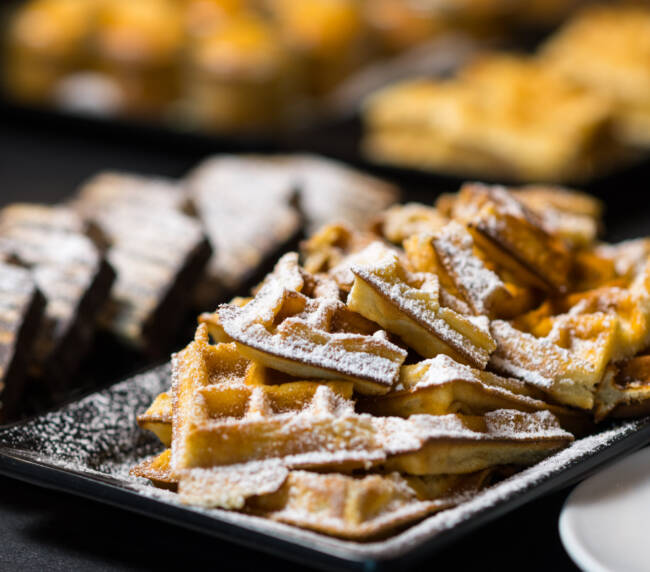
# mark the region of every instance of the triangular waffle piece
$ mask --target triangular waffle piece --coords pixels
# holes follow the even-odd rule
[[[394,470],[414,475],[463,474],[502,464],[532,464],[569,444],[573,439],[572,435],[562,429],[554,415],[547,411],[528,413],[512,410],[499,409],[487,413],[483,416],[451,415],[413,415],[406,420],[392,417],[376,418],[375,422],[383,436],[384,446],[389,456],[385,464],[386,470]]]
[[[502,377],[490,372],[475,369],[457,362],[442,353],[434,358],[412,365],[402,367],[398,389],[386,395],[362,399],[358,403],[359,410],[377,415],[407,417],[417,414],[444,415],[454,413],[480,415],[499,409],[513,409],[525,412],[548,410],[559,419],[562,426],[573,433],[584,433],[589,426],[588,419],[584,413],[546,403],[543,399],[543,393],[516,379]]]
[[[618,366],[610,366],[597,390],[595,397],[594,415],[597,421],[610,417],[620,418],[641,416],[650,413],[650,356],[645,355],[635,357]]]
[[[419,520],[425,516],[451,507],[470,498],[480,490],[489,475],[486,471],[469,475],[448,475],[422,478],[412,477],[405,478],[396,473],[385,475],[370,475],[358,478],[336,474],[320,474],[301,471],[292,471],[280,489],[274,493],[253,498],[247,504],[248,510],[274,520],[318,531],[329,535],[356,540],[365,540],[382,536],[409,523]]]
[[[205,278],[197,293],[197,301],[202,307],[211,306],[227,291],[235,291],[251,278],[262,263],[298,236],[301,225],[300,214],[293,204],[296,193],[296,182],[290,173],[284,172],[270,161],[248,157],[240,157],[224,155],[205,160],[188,175],[186,184],[199,217],[202,221],[214,251],[214,255],[208,265]]]
[[[400,263],[396,254],[388,253],[380,262],[368,267],[357,266],[352,268],[356,278],[347,303],[350,309],[379,324],[387,330],[398,335],[410,346],[424,357],[431,357],[443,352],[460,361],[480,368],[484,368],[495,345],[487,328],[487,321],[483,323],[476,319],[462,315],[440,304],[438,279],[434,274],[410,274]]]
[[[490,363],[496,370],[517,377],[542,390],[561,403],[585,409],[592,409],[594,391],[604,374],[605,367],[611,358],[616,326],[616,319],[603,313],[581,315],[564,315],[555,319],[552,329],[547,337],[538,337],[517,329],[507,322],[496,320],[491,323],[492,333],[497,342],[497,350],[492,354]]]
[[[571,255],[565,244],[559,239],[551,235],[544,229],[540,220],[502,187],[476,184],[467,184],[462,187],[454,208],[454,213],[461,221],[466,222],[478,245],[492,261],[512,272],[522,284],[527,284],[553,292],[561,292],[567,290],[571,260]]]
[[[16,415],[23,388],[23,384],[34,341],[43,316],[45,305],[45,299],[39,291],[29,270],[12,265],[0,263],[0,422],[7,421]]]
[[[110,300],[101,317],[102,325],[127,343],[156,356],[167,348],[185,314],[188,303],[187,292],[193,289],[210,255],[210,248],[199,223],[178,210],[185,202],[179,188],[170,182],[127,175],[105,174],[92,179],[82,186],[75,204],[77,209],[96,224],[111,244],[107,257],[118,274]]]
[[[280,260],[273,274],[269,276],[252,301],[242,308],[232,305],[221,305],[218,311],[220,323],[226,333],[238,343],[239,350],[242,354],[267,366],[304,379],[341,379],[353,381],[357,390],[363,393],[385,393],[392,387],[399,374],[399,368],[407,356],[404,350],[388,341],[380,331],[372,335],[333,331],[334,316],[345,307],[338,299],[312,299],[301,294],[304,282],[297,263],[297,254],[289,253]]]
[[[98,313],[106,303],[114,278],[114,272],[96,246],[87,236],[75,231],[83,226],[81,220],[74,221],[75,213],[53,206],[53,219],[46,225],[34,222],[43,218],[46,207],[36,204],[31,212],[30,205],[23,205],[19,210],[9,207],[0,214],[0,260],[15,262],[30,269],[38,287],[46,298],[46,305],[43,323],[37,334],[34,348],[30,362],[30,371],[36,375],[43,375],[52,390],[57,391],[69,382],[70,375],[75,372],[91,342]]]

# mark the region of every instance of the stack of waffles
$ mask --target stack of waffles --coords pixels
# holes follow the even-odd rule
[[[286,253],[249,298],[237,298],[200,317],[195,340],[174,356],[171,392],[160,395],[139,420],[141,427],[155,432],[167,449],[133,469],[134,474],[178,491],[180,501],[191,505],[243,511],[340,537],[364,540],[385,536],[425,516],[468,499],[495,480],[557,451],[607,417],[638,415],[650,409],[650,358],[644,353],[650,339],[650,241],[645,239],[617,244],[599,243],[602,208],[598,201],[581,193],[546,187],[507,188],[468,183],[457,194],[441,196],[434,207],[413,204],[390,207],[363,233],[344,224],[328,224],[301,245],[301,253]]]

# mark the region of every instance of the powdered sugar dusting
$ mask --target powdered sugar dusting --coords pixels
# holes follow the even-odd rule
[[[144,411],[155,396],[170,386],[170,365],[164,365],[65,407],[61,411],[48,414],[23,424],[0,431],[0,445],[25,453],[30,458],[54,467],[74,470],[96,481],[107,481],[137,492],[157,502],[180,506],[178,495],[157,489],[142,480],[128,475],[130,468],[146,456],[158,451],[161,444],[134,424],[136,415]],[[444,532],[482,513],[511,500],[556,476],[640,430],[650,429],[650,417],[627,422],[580,440],[532,467],[488,489],[458,506],[432,516],[403,532],[380,542],[362,543],[340,540],[259,517],[217,509],[190,507],[184,509],[261,534],[282,538],[320,552],[347,558],[386,558],[401,555]]]

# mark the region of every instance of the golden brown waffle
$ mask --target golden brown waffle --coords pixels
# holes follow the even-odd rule
[[[170,451],[140,464],[133,472],[165,487],[177,486],[181,503],[240,510],[336,536],[360,540],[383,537],[412,522],[475,495],[490,474],[535,463],[593,429],[593,420],[648,412],[648,361],[643,353],[650,343],[650,240],[609,245],[596,243],[602,205],[581,194],[542,186],[514,190],[473,184],[441,199],[435,207],[393,209],[363,232],[340,225],[330,225],[303,244],[304,269],[296,252],[285,254],[253,293],[201,316],[195,340],[174,358],[172,392],[160,395],[138,422],[157,434]]]
[[[396,390],[383,396],[365,398],[358,401],[358,409],[377,415],[407,417],[418,414],[444,415],[452,413],[460,413],[470,415],[480,415],[499,409],[511,409],[526,412],[546,410],[551,412],[557,417],[564,428],[574,433],[584,433],[589,424],[586,414],[567,408],[547,403],[543,392],[515,378],[506,378],[487,371],[475,369],[457,362],[443,354],[416,364],[402,367],[399,383]]]
[[[324,379],[344,379],[353,381],[357,390],[366,393],[383,393],[390,389],[399,375],[399,368],[406,356],[406,352],[391,342],[379,331],[372,335],[332,331],[335,314],[344,310],[344,305],[336,298],[311,299],[300,293],[304,285],[304,280],[297,265],[297,255],[292,253],[284,256],[251,302],[241,308],[234,305],[221,305],[218,311],[219,319],[224,330],[237,344],[242,354],[265,365],[298,377]]]
[[[399,335],[411,347],[424,357],[432,357],[440,353],[444,353],[464,363],[484,367],[494,346],[486,321],[470,318],[440,304],[438,278],[432,274],[412,274],[402,267],[397,256],[389,252],[382,260],[371,266],[355,266],[352,270],[356,278],[348,299],[349,308],[378,323],[386,329]]]

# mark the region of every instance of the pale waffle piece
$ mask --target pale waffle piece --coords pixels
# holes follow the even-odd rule
[[[150,431],[156,435],[164,446],[170,447],[172,439],[172,418],[173,414],[172,405],[172,397],[166,391],[157,396],[148,409],[142,414],[137,416],[137,424],[144,430]]]
[[[492,466],[508,464],[523,465],[532,464],[567,445],[573,440],[573,436],[561,428],[555,416],[548,411],[539,411],[528,413],[506,409],[498,409],[479,416],[457,414],[447,415],[413,415],[406,419],[394,417],[375,417],[375,422],[383,436],[384,447],[389,457],[384,465],[385,469],[415,475],[461,474],[474,472]]]
[[[650,355],[641,355],[633,358],[617,366],[610,366],[597,391],[595,397],[594,414],[597,422],[607,417],[621,418],[642,416],[650,413]]]
[[[432,357],[440,353],[444,353],[464,363],[484,368],[495,345],[489,332],[486,318],[468,317],[440,304],[438,278],[432,274],[414,274],[407,271],[400,263],[398,256],[388,252],[383,259],[371,266],[355,266],[352,270],[356,278],[347,303],[350,309],[379,324],[387,330],[398,335],[411,347],[424,357]]]
[[[110,299],[101,316],[101,324],[126,343],[152,355],[158,355],[166,350],[184,316],[189,302],[187,292],[194,288],[211,253],[210,247],[199,223],[179,210],[187,202],[178,186],[169,181],[119,174],[102,174],[83,184],[74,206],[96,224],[110,243],[107,257],[118,274]]]
[[[579,14],[548,40],[542,49],[541,58],[545,65],[593,91],[611,99],[615,105],[615,117],[619,136],[627,143],[645,147],[650,146],[650,72],[647,63],[650,58],[650,12],[646,3],[640,2],[635,5],[621,6],[608,6],[604,5],[592,7]]]
[[[570,251],[561,239],[550,234],[545,230],[539,218],[530,211],[503,187],[477,184],[466,184],[461,188],[453,210],[456,218],[467,224],[477,244],[494,263],[507,269],[523,284],[534,286],[552,292],[562,292],[567,290],[572,259]]]
[[[448,218],[440,213],[436,208],[416,203],[406,203],[392,206],[384,211],[376,224],[379,228],[381,235],[391,242],[399,244],[412,235],[423,233],[436,233],[448,222]]]
[[[0,422],[5,422],[17,414],[23,390],[28,363],[36,335],[42,319],[45,306],[45,299],[39,291],[29,270],[12,265],[0,263]]]
[[[406,357],[406,351],[387,340],[381,330],[371,335],[333,330],[336,315],[345,309],[345,305],[335,298],[312,299],[302,294],[304,279],[297,263],[297,254],[290,253],[282,257],[253,300],[241,308],[234,305],[221,305],[218,310],[219,320],[226,334],[236,341],[242,354],[267,366],[297,377],[323,379],[338,379],[354,381],[356,391],[370,394],[387,392],[397,380],[399,369]]]
[[[497,342],[497,350],[491,355],[490,365],[498,371],[517,377],[544,391],[553,399],[560,403],[590,410],[594,402],[594,393],[612,356],[617,324],[615,317],[602,313],[579,315],[567,314],[554,318],[553,325],[547,336],[539,337],[517,329],[507,322],[495,319],[491,324],[491,331]]]
[[[301,471],[291,471],[279,491],[250,499],[247,505],[247,510],[274,520],[317,531],[333,536],[356,540],[367,540],[383,536],[431,514],[454,506],[472,497],[484,486],[490,475],[489,470],[467,475],[449,475],[426,477],[402,477],[397,473],[368,475],[364,477],[354,477],[337,474],[320,474]]]
[[[591,426],[585,413],[547,403],[542,392],[517,379],[502,377],[490,372],[476,369],[459,363],[442,353],[433,358],[411,365],[402,367],[398,389],[384,396],[370,397],[358,400],[358,410],[376,415],[407,417],[417,414],[444,415],[454,413],[480,415],[499,409],[513,409],[525,412],[548,410],[556,416],[564,428],[574,434],[583,434]]]
[[[364,152],[374,161],[456,174],[468,174],[500,180],[558,182],[587,178],[609,167],[622,153],[612,133],[613,112],[608,100],[576,85],[530,58],[508,54],[492,54],[479,58],[461,70],[457,77],[443,80],[412,79],[383,89],[366,99],[363,112],[365,127]]]
[[[46,216],[47,207],[40,205],[21,205],[20,209],[9,207],[0,214],[0,260],[16,263],[29,268],[36,283],[46,300],[45,314],[36,338],[29,365],[31,374],[43,377],[52,391],[57,392],[69,382],[70,377],[77,369],[92,341],[97,316],[106,303],[115,277],[113,270],[95,244],[86,236],[76,231],[82,227],[82,220],[75,220],[75,213],[62,207],[52,207],[53,217],[48,224],[36,223]]]
[[[206,275],[197,292],[197,303],[203,307],[210,306],[227,292],[236,290],[252,277],[260,265],[298,236],[302,223],[300,213],[294,205],[297,189],[295,177],[280,168],[270,161],[260,158],[223,155],[205,160],[186,177],[186,184],[197,213],[205,228],[214,252],[206,270]]]

